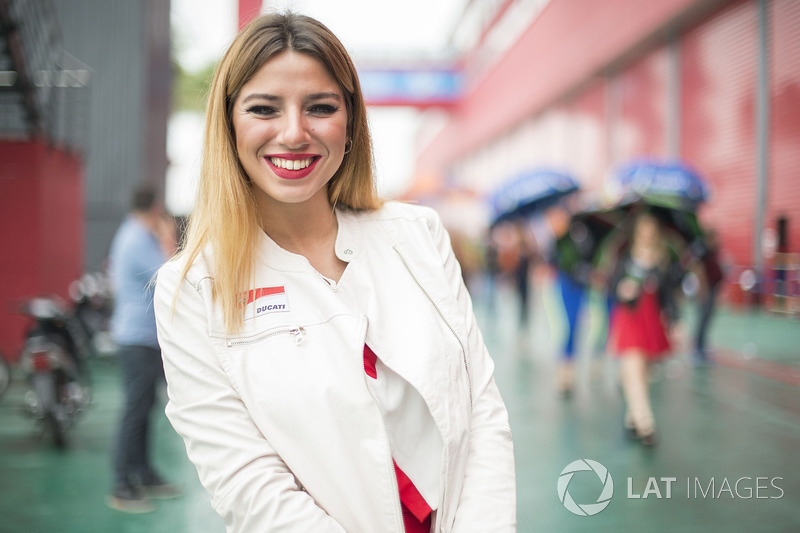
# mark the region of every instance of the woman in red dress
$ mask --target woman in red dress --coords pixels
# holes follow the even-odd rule
[[[670,345],[667,335],[669,324],[675,316],[673,294],[675,287],[673,274],[674,268],[661,223],[654,215],[646,213],[638,216],[634,225],[633,236],[628,250],[622,254],[610,282],[610,290],[615,299],[611,316],[610,347],[620,359],[620,372],[623,392],[627,408],[625,416],[625,427],[645,445],[655,444],[655,423],[649,395],[648,376],[648,366],[650,362],[663,358],[670,352]]]

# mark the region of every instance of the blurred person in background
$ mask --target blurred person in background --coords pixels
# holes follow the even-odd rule
[[[788,292],[787,281],[787,273],[793,267],[789,258],[789,220],[787,216],[783,215],[778,218],[776,222],[777,244],[775,252],[773,269],[775,274],[775,286],[773,292],[773,309],[778,312],[785,312]]]
[[[716,306],[716,301],[720,286],[724,278],[721,262],[717,232],[712,229],[705,232],[704,240],[706,249],[698,261],[699,285],[699,311],[694,339],[694,345],[693,360],[695,364],[704,365],[710,362],[707,346],[707,334]]]
[[[517,261],[513,273],[514,284],[519,301],[519,324],[521,328],[526,328],[529,324],[530,320],[531,282],[531,270],[535,262],[535,247],[525,228],[527,224],[523,221],[518,223],[515,227],[518,235],[517,240],[518,251],[517,254]]]
[[[591,265],[587,264],[582,254],[581,246],[587,244],[588,235],[576,235],[578,226],[572,228],[570,222],[570,211],[562,207],[555,207],[549,211],[548,217],[555,239],[552,246],[551,262],[556,272],[556,279],[566,319],[567,330],[560,354],[560,362],[557,381],[557,391],[564,396],[569,396],[573,390],[575,378],[574,360],[577,346],[580,315],[587,297],[591,271]]]
[[[450,229],[446,228],[450,236],[451,243],[456,259],[461,267],[462,277],[467,288],[472,293],[473,287],[478,280],[476,279],[481,272],[482,268],[482,261],[480,245],[475,243],[470,237],[456,229]]]
[[[558,392],[565,397],[571,395],[575,382],[575,357],[578,348],[580,319],[588,294],[592,271],[591,258],[594,248],[591,237],[583,224],[572,222],[572,213],[576,212],[581,204],[578,196],[573,195],[560,201],[543,212],[533,225],[538,250],[550,265],[555,275],[555,286],[559,293],[566,321],[566,330],[560,350],[556,386]]]
[[[496,311],[497,282],[500,271],[498,243],[496,242],[495,233],[490,230],[487,233],[483,257],[483,264],[485,279],[485,284],[484,297],[486,300],[486,304],[490,319],[494,318]]]
[[[150,418],[157,396],[157,389],[164,379],[163,367],[157,338],[153,301],[153,278],[157,271],[174,252],[176,247],[175,226],[152,187],[144,184],[134,192],[131,212],[116,232],[110,248],[109,267],[114,296],[114,307],[111,322],[111,335],[118,346],[117,355],[121,372],[124,400],[113,456],[114,477],[112,491],[106,501],[110,507],[125,512],[140,513],[155,510],[149,498],[166,498],[179,496],[180,489],[164,480],[154,468],[149,452]]]
[[[494,313],[494,301],[497,293],[498,281],[505,287],[510,287],[517,302],[517,319],[520,330],[524,330],[529,325],[531,282],[530,278],[532,266],[535,260],[536,242],[528,230],[528,220],[518,220],[514,221],[503,221],[490,229],[488,239],[487,261],[486,266],[490,282],[489,307]]]
[[[670,353],[669,329],[677,317],[677,312],[673,294],[677,285],[676,274],[677,263],[670,252],[662,224],[657,217],[648,213],[638,214],[634,222],[631,241],[628,248],[622,252],[608,286],[615,300],[611,313],[609,340],[611,349],[620,359],[620,376],[626,407],[624,426],[632,435],[646,445],[652,445],[656,442],[655,421],[650,398],[648,372],[648,364],[666,356]]]
[[[260,15],[238,34],[216,70],[209,95],[204,155],[197,201],[182,253],[160,270],[154,297],[168,388],[167,416],[185,442],[187,451],[229,532],[307,531],[322,532],[512,532],[516,522],[514,458],[507,412],[493,378],[493,365],[473,315],[471,303],[447,234],[437,214],[429,208],[380,200],[376,192],[365,104],[354,65],[340,41],[319,21],[291,13]]]

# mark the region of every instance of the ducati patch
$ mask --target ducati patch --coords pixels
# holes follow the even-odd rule
[[[245,321],[268,313],[285,312],[289,312],[288,298],[283,285],[278,287],[267,287],[254,289],[249,291],[247,299],[244,317]]]

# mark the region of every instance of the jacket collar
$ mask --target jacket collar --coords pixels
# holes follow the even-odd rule
[[[354,260],[360,255],[362,248],[362,229],[357,219],[357,214],[350,210],[337,208],[335,212],[337,217],[338,225],[338,231],[335,246],[335,252],[338,258],[343,261],[348,263]]]
[[[337,218],[338,228],[337,235],[334,246],[336,255],[341,260],[348,263],[353,261],[360,255],[362,248],[362,231],[357,218],[357,213],[347,209],[337,208],[335,212]],[[292,271],[305,272],[313,268],[304,256],[285,250],[272,240],[265,232],[261,232],[259,260],[270,268],[281,271]]]

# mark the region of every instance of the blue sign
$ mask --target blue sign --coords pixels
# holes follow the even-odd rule
[[[460,72],[448,69],[424,69],[406,70],[394,69],[388,70],[366,69],[358,72],[363,93],[368,104],[379,105],[424,105],[451,104],[458,100],[461,94],[462,82],[462,77]]]

